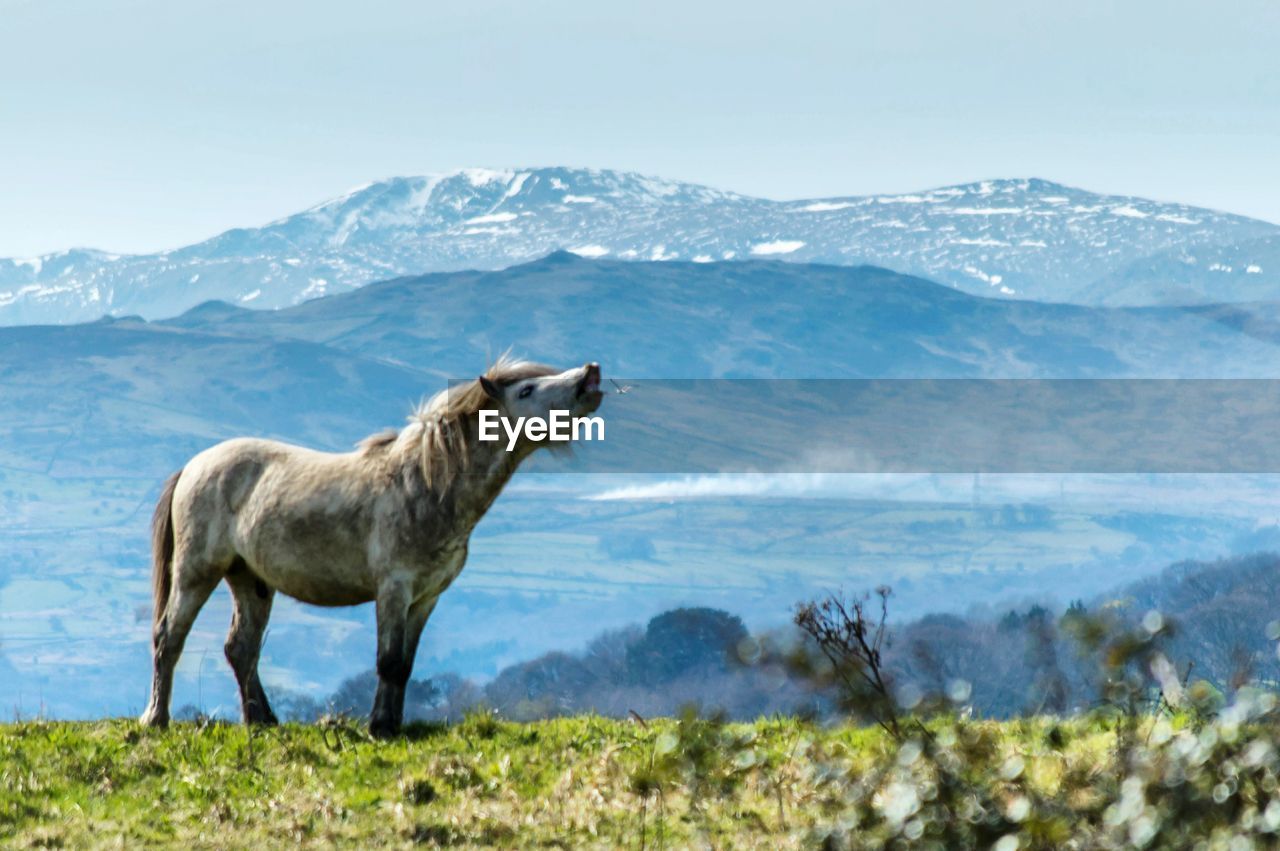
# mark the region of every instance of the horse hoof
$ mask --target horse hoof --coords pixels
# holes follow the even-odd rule
[[[381,719],[375,719],[370,722],[370,733],[374,738],[381,739],[387,739],[395,736],[398,732],[398,726],[389,721]]]
[[[139,719],[139,723],[144,726],[159,729],[168,728],[169,719],[150,712],[145,712]]]

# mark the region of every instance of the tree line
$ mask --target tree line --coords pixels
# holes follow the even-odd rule
[[[966,711],[982,717],[1003,718],[1034,714],[1072,714],[1097,705],[1108,689],[1097,631],[1104,621],[1112,631],[1137,628],[1157,613],[1163,651],[1181,682],[1223,694],[1247,683],[1280,686],[1276,641],[1280,638],[1280,555],[1260,554],[1211,562],[1184,562],[1099,598],[1056,606],[1044,601],[979,615],[934,614],[900,625],[885,617],[878,662],[893,701],[910,707],[927,695],[961,696]],[[411,680],[407,690],[406,719],[452,721],[481,706],[516,721],[589,712],[610,716],[672,716],[688,705],[743,720],[771,714],[823,715],[838,711],[838,697],[812,632],[805,629],[799,605],[796,625],[764,634],[752,634],[736,614],[713,608],[682,608],[660,613],[645,625],[603,632],[579,652],[555,651],[505,668],[485,684],[449,672]],[[327,714],[363,715],[371,704],[378,677],[371,669],[348,679],[324,700],[290,692],[277,701],[284,717],[310,721]],[[831,598],[861,604],[880,597]],[[887,615],[892,597],[886,588],[882,602]],[[875,618],[864,617],[868,629],[876,626]]]

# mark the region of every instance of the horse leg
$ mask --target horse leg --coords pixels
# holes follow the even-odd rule
[[[376,737],[384,738],[397,734],[402,723],[406,687],[411,675],[415,656],[421,633],[435,605],[435,599],[414,602],[404,585],[395,585],[379,592],[376,615],[378,637],[377,670],[379,681],[370,722],[370,733]]]
[[[140,720],[145,726],[167,727],[174,672],[186,639],[199,611],[210,596],[220,577],[220,572],[203,565],[195,566],[187,559],[175,559],[173,566],[173,581],[163,615],[156,623],[153,630],[153,680],[150,701]]]
[[[271,609],[275,592],[246,568],[242,561],[237,561],[226,577],[233,599],[233,611],[231,625],[224,647],[226,657],[235,674],[239,688],[244,719],[247,724],[275,725],[279,722],[271,709],[258,675],[258,664],[261,646]]]

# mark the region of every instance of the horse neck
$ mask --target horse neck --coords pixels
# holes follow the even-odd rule
[[[469,459],[466,469],[456,476],[450,486],[459,488],[456,498],[475,511],[475,520],[478,521],[504,488],[528,452],[522,451],[507,452],[500,442],[482,442],[472,435],[469,447]]]
[[[468,428],[466,432],[467,450],[461,469],[456,469],[444,484],[426,489],[427,498],[447,507],[447,514],[451,516],[453,522],[469,531],[482,517],[496,499],[529,451],[524,449],[507,452],[501,442],[480,442],[477,428]],[[417,465],[419,461],[414,452],[406,456],[406,463]],[[443,487],[443,492],[435,488]]]

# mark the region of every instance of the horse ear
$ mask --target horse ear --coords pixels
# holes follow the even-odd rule
[[[478,380],[484,392],[494,401],[500,401],[502,393],[498,385],[485,376],[481,375]]]

